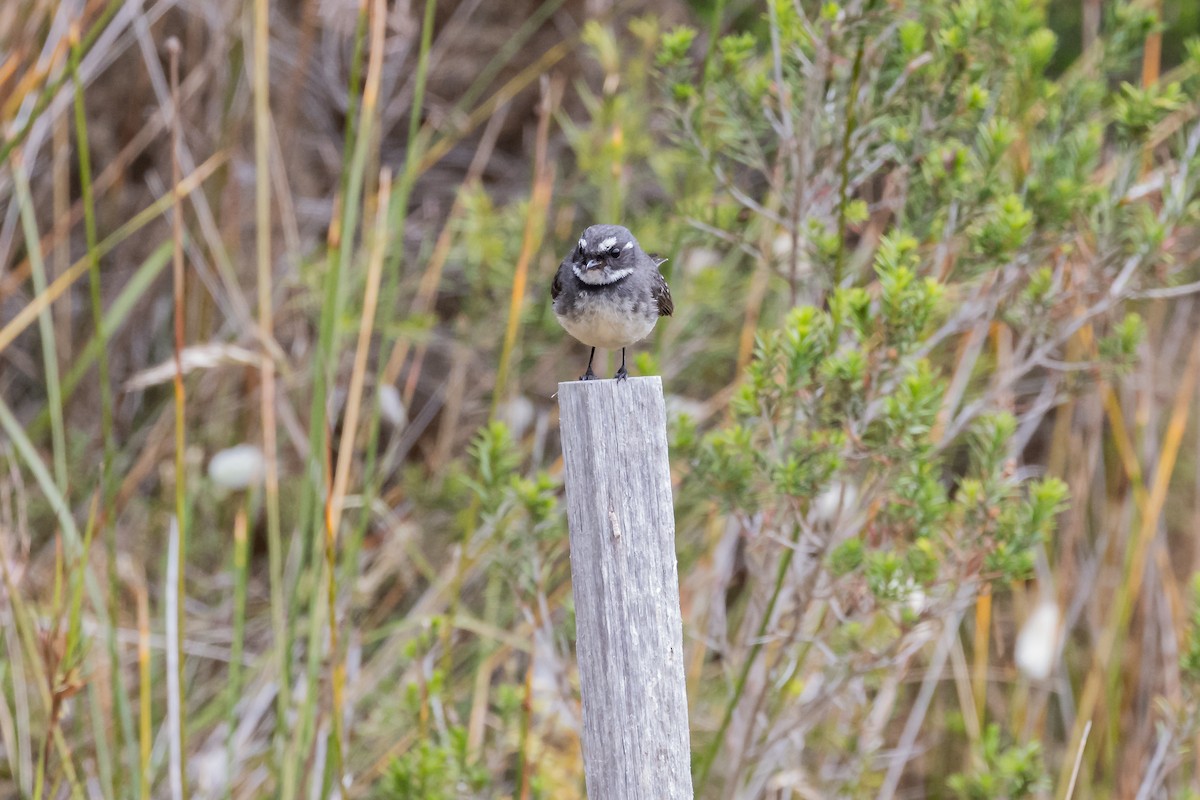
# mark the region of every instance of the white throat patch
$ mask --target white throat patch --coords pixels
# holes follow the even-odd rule
[[[589,271],[576,264],[572,264],[572,269],[577,278],[584,283],[590,285],[606,285],[614,283],[627,277],[634,272],[633,268],[626,268],[614,271],[602,270],[595,270]]]

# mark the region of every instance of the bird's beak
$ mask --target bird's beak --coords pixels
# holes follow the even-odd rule
[[[603,268],[603,259],[591,259],[587,261],[585,266],[585,270],[589,271],[594,269]]]

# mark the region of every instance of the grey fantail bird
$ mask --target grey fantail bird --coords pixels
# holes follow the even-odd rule
[[[666,259],[646,254],[629,230],[618,225],[593,225],[585,230],[571,254],[562,262],[552,284],[551,294],[555,316],[564,329],[579,341],[592,348],[586,372],[579,380],[595,380],[592,364],[597,347],[608,349],[622,348],[621,366],[614,377],[619,381],[628,378],[624,349],[649,335],[660,316],[672,316],[674,307],[669,288],[658,268]]]

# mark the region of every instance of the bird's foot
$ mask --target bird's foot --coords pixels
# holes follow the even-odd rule
[[[581,381],[597,380],[597,377],[590,366],[587,370],[579,379]]]
[[[626,369],[623,365],[616,373],[614,377],[618,382],[623,382],[627,380],[629,376]]]

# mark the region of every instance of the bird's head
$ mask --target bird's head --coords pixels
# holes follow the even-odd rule
[[[593,225],[584,231],[568,260],[574,273],[583,283],[591,285],[607,285],[621,280],[633,273],[641,253],[639,245],[629,230],[618,225]]]

